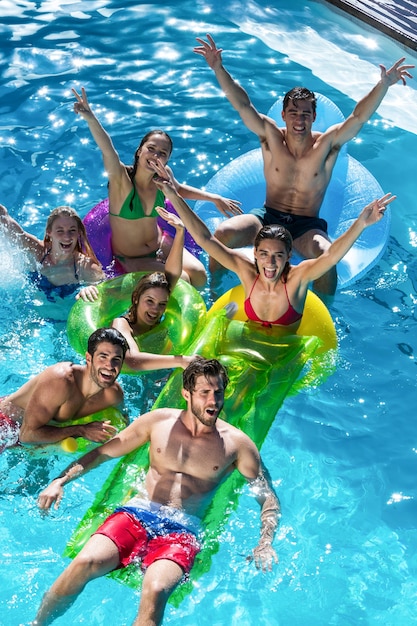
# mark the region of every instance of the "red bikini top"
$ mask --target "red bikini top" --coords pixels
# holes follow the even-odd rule
[[[269,327],[276,325],[288,326],[298,321],[302,318],[302,313],[297,312],[290,303],[287,291],[286,283],[284,283],[284,288],[288,303],[288,309],[281,317],[276,320],[271,322],[265,321],[259,318],[253,308],[250,299],[254,287],[259,277],[258,274],[253,284],[248,298],[244,302],[244,310],[249,320],[259,322],[264,326]]]

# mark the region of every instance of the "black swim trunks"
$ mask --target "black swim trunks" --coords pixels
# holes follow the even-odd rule
[[[276,210],[266,206],[262,208],[253,209],[250,213],[258,217],[264,227],[275,223],[284,227],[290,232],[294,240],[310,230],[320,230],[327,233],[327,222],[323,219],[316,217],[306,217],[292,214]]]

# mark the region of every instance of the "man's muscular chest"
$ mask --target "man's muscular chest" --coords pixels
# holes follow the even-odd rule
[[[81,419],[81,418],[96,412],[103,408],[102,403],[98,397],[85,399],[80,393],[74,393],[73,396],[62,403],[53,419],[58,422],[63,422],[70,419],[72,420]]]
[[[271,184],[278,183],[288,187],[290,186],[305,187],[322,178],[325,174],[325,167],[326,161],[322,152],[318,147],[312,146],[305,150],[295,151],[291,152],[284,141],[282,144],[276,143],[273,149],[264,150],[264,167],[266,180]]]
[[[151,448],[151,457],[155,463],[161,463],[171,472],[193,476],[198,479],[205,480],[214,480],[223,473],[224,469],[229,463],[223,447],[217,445],[215,441],[209,443],[204,438],[190,438],[191,441],[184,440],[173,443],[172,439],[168,441],[153,441]]]

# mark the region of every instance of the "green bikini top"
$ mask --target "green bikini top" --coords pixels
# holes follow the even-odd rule
[[[145,215],[141,201],[134,187],[128,195],[122,206],[119,214],[114,214],[109,211],[110,214],[119,217],[130,220],[135,220],[147,217],[158,218],[159,216],[155,208],[158,206],[164,207],[165,197],[161,190],[158,189],[156,195],[155,202],[150,215]]]

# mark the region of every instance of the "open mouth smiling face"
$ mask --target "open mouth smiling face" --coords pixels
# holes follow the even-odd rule
[[[77,224],[74,218],[65,216],[60,216],[53,222],[51,230],[48,233],[50,239],[52,243],[52,249],[55,254],[72,254],[76,247],[79,233]]]
[[[107,342],[101,342],[98,346],[96,351],[92,357],[87,353],[86,357],[90,367],[90,372],[92,380],[101,388],[106,388],[111,386],[115,381],[120,373],[123,362],[122,352],[120,347]]]
[[[110,370],[98,369],[97,372],[97,377],[99,381],[101,381],[102,385],[100,386],[108,386],[112,385],[116,378],[116,374],[114,370],[108,371]]]
[[[272,281],[273,282],[279,279],[289,258],[289,255],[283,242],[278,240],[265,239],[254,252],[255,257],[260,275],[264,277],[268,281]]]
[[[140,296],[137,308],[137,319],[139,323],[149,326],[154,326],[160,321],[167,307],[169,297],[167,291],[160,287],[153,287],[148,289]]]

